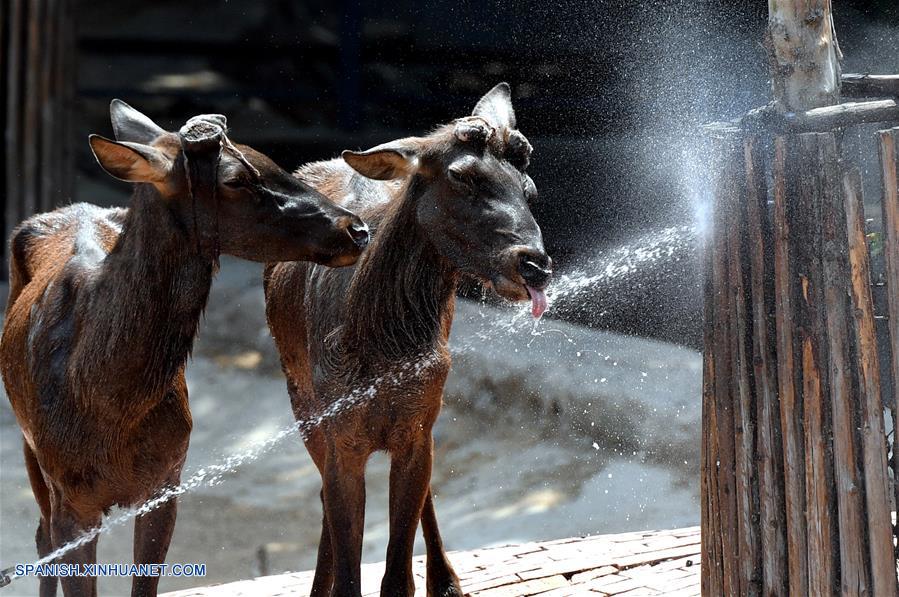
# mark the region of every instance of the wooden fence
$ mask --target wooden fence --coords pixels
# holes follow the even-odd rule
[[[704,595],[896,595],[897,587],[891,511],[897,487],[888,471],[888,438],[884,428],[884,405],[899,410],[899,395],[881,396],[881,372],[891,366],[894,379],[899,380],[899,350],[892,350],[891,363],[879,363],[861,180],[857,169],[841,160],[838,135],[830,131],[800,130],[831,123],[834,114],[847,112],[836,105],[798,124],[781,118],[743,119],[740,124],[710,127],[714,152],[719,159],[713,197],[713,227],[703,259],[706,278],[702,464],[703,588]],[[883,190],[883,250],[885,254],[891,345],[899,347],[899,204],[897,175],[899,127],[878,132]]]
[[[3,238],[8,238],[10,230],[23,219],[36,212],[49,210],[71,198],[74,166],[71,154],[72,133],[70,116],[75,87],[75,49],[73,0],[1,0],[0,5],[0,94],[3,104],[0,108],[0,116],[5,134],[3,141],[3,163],[0,167],[0,189],[4,194],[4,209],[2,214]],[[7,251],[4,246],[1,278],[5,278],[7,270]]]

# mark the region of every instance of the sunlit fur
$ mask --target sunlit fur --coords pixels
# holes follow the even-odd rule
[[[301,179],[360,214],[373,229],[373,242],[355,267],[332,271],[308,264],[282,263],[266,267],[265,283],[268,321],[280,353],[294,412],[299,421],[309,419],[344,396],[371,388],[372,397],[304,435],[305,444],[322,475],[325,516],[312,595],[359,595],[365,462],[373,451],[386,450],[391,454],[390,539],[382,595],[412,595],[411,542],[421,519],[428,549],[428,595],[462,596],[461,588],[443,549],[429,488],[432,459],[432,428],[442,405],[442,390],[451,363],[447,345],[453,315],[455,291],[460,277],[468,274],[489,283],[501,276],[515,286],[504,290],[509,298],[520,301],[528,296],[517,272],[517,251],[526,249],[549,268],[539,231],[526,204],[533,184],[520,169],[527,163],[516,153],[517,168],[508,160],[512,130],[498,125],[486,148],[470,147],[468,133],[459,138],[452,123],[425,137],[393,142],[412,156],[404,163],[391,153],[369,171],[388,179],[392,170],[413,173],[395,180],[372,180],[361,176],[341,160],[309,164],[296,173]],[[465,156],[480,156],[486,184],[496,185],[494,202],[463,196],[447,182],[447,167]],[[453,208],[454,220],[433,217],[431,210],[440,205]],[[513,153],[530,149],[518,144]]]
[[[0,368],[9,398],[23,435],[26,466],[41,516],[35,540],[41,558],[98,524],[110,507],[140,504],[166,484],[177,485],[188,446],[191,421],[184,371],[217,264],[218,248],[258,260],[320,255],[352,262],[361,250],[343,229],[347,222],[362,222],[297,182],[261,154],[242,148],[259,172],[259,185],[276,186],[275,176],[305,195],[316,218],[292,218],[289,234],[307,232],[320,243],[294,239],[271,226],[269,214],[273,209],[245,191],[229,191],[216,181],[194,181],[194,186],[217,190],[202,197],[189,192],[178,136],[160,131],[152,146],[172,169],[154,176],[154,184],[137,184],[128,209],[105,209],[82,203],[30,218],[15,229],[11,241],[10,293],[0,348]],[[136,519],[134,541],[136,563],[163,563],[175,522],[176,508],[174,500]],[[71,576],[60,579],[66,595],[96,595],[96,578]],[[128,154],[117,141],[101,140],[94,150],[114,152],[108,167],[127,175]],[[84,564],[96,561],[96,539],[64,555],[59,562]],[[158,578],[135,577],[133,584],[135,595],[155,595]],[[235,160],[211,155],[197,158],[209,163],[203,171],[215,173]],[[155,125],[144,116],[138,127],[117,126],[117,132],[155,133]],[[40,595],[46,597],[56,593],[56,578],[41,577]],[[255,219],[268,221],[249,239],[244,229]],[[127,118],[130,106],[113,103],[113,117]]]

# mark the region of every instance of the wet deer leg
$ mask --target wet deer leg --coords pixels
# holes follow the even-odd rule
[[[431,489],[429,487],[425,500],[421,517],[423,533],[427,551],[426,572],[427,596],[432,597],[462,597],[463,594],[458,577],[453,569],[445,551],[438,527]]]
[[[135,521],[133,548],[134,564],[159,564],[164,563],[175,525],[177,513],[177,499],[171,499],[151,511],[141,515]],[[138,576],[132,580],[132,597],[151,597],[156,595],[159,581],[159,576],[142,577]],[[180,481],[180,466],[179,471],[170,479],[169,484],[176,487]]]
[[[364,475],[366,456],[339,450],[332,443],[328,449],[323,480],[323,489],[325,517],[329,526],[334,562],[334,581],[332,595],[336,597],[361,597],[361,559],[365,504],[365,482]]]
[[[39,557],[43,558],[53,551],[50,526],[51,514],[51,508],[49,490],[44,479],[42,471],[32,450],[23,439],[23,449],[25,457],[26,468],[33,493],[40,509],[40,518],[35,538]],[[39,597],[55,597],[57,590],[57,577],[49,576],[41,576],[39,582]]]
[[[391,456],[389,509],[390,535],[387,552],[386,568],[381,587],[381,596],[413,596],[415,589],[412,568],[412,554],[415,535],[429,486],[432,464],[432,440],[429,432],[413,438],[410,445],[401,450],[394,450]]]

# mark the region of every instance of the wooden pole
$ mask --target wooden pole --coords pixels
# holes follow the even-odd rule
[[[769,14],[767,40],[774,98],[779,112],[797,112],[838,103],[840,96],[840,54],[834,30],[830,0],[768,0]]]
[[[835,180],[838,176],[838,169],[828,172],[829,181],[823,213],[824,302],[828,307],[826,331],[828,343],[828,381],[830,389],[833,426],[833,447],[838,516],[841,595],[867,595],[870,589],[864,494],[860,466],[860,438],[857,430],[859,417],[854,384],[854,368],[851,355],[849,292],[847,286],[850,275],[847,223],[843,194]]]
[[[722,156],[721,176],[716,187],[714,226],[715,246],[722,249],[714,253],[712,265],[716,291],[714,298],[714,306],[718,332],[715,337],[714,400],[712,405],[718,436],[716,460],[716,481],[721,551],[723,556],[723,595],[736,595],[740,593],[739,551],[738,520],[737,503],[735,423],[735,374],[733,366],[731,335],[736,333],[730,313],[729,268],[740,265],[730,263],[727,244],[731,211],[739,199],[737,185],[740,180],[736,167],[739,147],[736,136],[732,135],[715,141],[717,155]]]
[[[727,149],[733,153],[733,165],[734,187],[726,198],[731,201],[726,210],[731,216],[727,232],[729,306],[732,391],[730,398],[733,403],[734,421],[736,509],[739,564],[739,588],[742,595],[758,595],[761,587],[761,558],[757,510],[758,488],[755,411],[755,394],[751,379],[752,327],[748,314],[750,280],[747,233],[746,180],[741,144],[738,137],[733,146]]]
[[[796,143],[788,143],[788,138],[778,137],[775,141],[773,168],[774,200],[774,244],[775,250],[774,267],[778,385],[781,409],[781,426],[783,435],[784,479],[788,554],[788,585],[790,594],[803,595],[808,593],[807,535],[805,513],[805,477],[803,465],[805,460],[801,408],[796,385],[797,375],[794,357],[792,331],[795,325],[791,283],[794,271],[792,266],[791,231],[788,216],[788,197],[792,196],[788,172],[794,172],[798,164]]]
[[[754,376],[754,387],[756,398],[758,439],[757,448],[760,540],[762,557],[762,595],[784,595],[786,591],[786,556],[783,475],[783,456],[777,387],[775,336],[773,327],[774,308],[772,280],[773,264],[773,236],[767,208],[767,185],[765,174],[763,147],[757,138],[748,138],[744,145],[745,170],[747,183],[747,219],[751,272],[752,325]]]
[[[878,132],[883,187],[882,210],[884,256],[885,266],[885,279],[888,291],[889,339],[891,356],[890,369],[892,373],[893,396],[885,397],[885,402],[893,411],[895,421],[899,412],[899,150],[899,127]],[[899,483],[894,482],[899,478],[899,431],[894,429],[893,438],[893,488],[894,504],[899,504]]]
[[[887,473],[886,440],[884,428],[879,366],[875,332],[868,251],[865,234],[862,189],[860,177],[855,172],[845,178],[844,189],[849,240],[849,253],[851,273],[851,295],[858,377],[858,393],[862,411],[863,461],[866,491],[867,519],[874,594],[888,596],[897,595],[896,561],[893,554],[890,502],[890,481]]]

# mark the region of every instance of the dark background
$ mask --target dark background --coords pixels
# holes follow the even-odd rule
[[[77,2],[78,76],[75,129],[78,141],[76,199],[104,204],[126,204],[128,187],[104,175],[92,160],[86,144],[87,133],[111,134],[107,111],[110,98],[120,97],[172,129],[197,112],[221,112],[228,116],[233,138],[264,151],[289,170],[306,161],[332,157],[345,148],[362,148],[408,134],[416,134],[469,112],[480,95],[502,79],[511,83],[520,127],[535,147],[531,173],[542,196],[533,209],[560,271],[589,268],[607,253],[661,228],[693,226],[701,199],[698,190],[706,175],[695,127],[706,121],[733,117],[768,100],[768,82],[762,41],[768,3],[758,0],[593,1],[581,2],[411,0],[344,2],[285,0],[86,0]],[[687,242],[672,258],[603,284],[559,314],[585,324],[698,345],[701,305],[694,242]],[[838,35],[847,60],[843,70],[897,71],[899,9],[895,0],[835,1]]]

